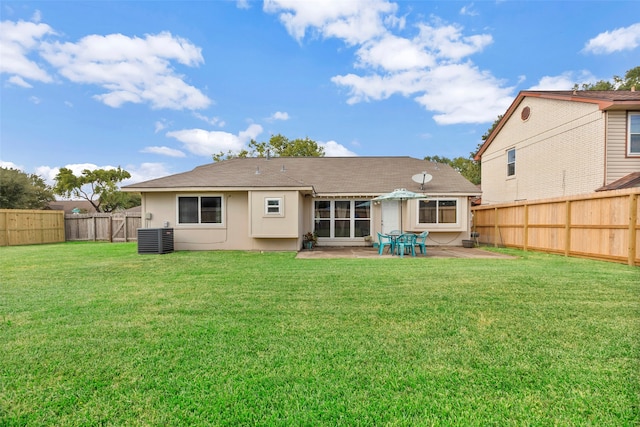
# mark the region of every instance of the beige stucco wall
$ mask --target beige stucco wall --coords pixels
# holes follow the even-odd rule
[[[525,97],[482,156],[482,204],[491,204],[521,200],[531,200],[592,192],[604,184],[604,166],[605,152],[603,142],[605,135],[605,115],[593,104]],[[516,148],[516,176],[507,177],[507,149]],[[528,105],[532,111],[527,121],[521,120],[521,110]]]
[[[462,245],[462,240],[466,240],[470,238],[471,226],[471,212],[470,214],[471,202],[469,197],[438,196],[433,198],[452,200],[450,199],[456,199],[458,207],[456,224],[438,224],[430,225],[418,224],[418,218],[419,204],[417,200],[409,200],[406,219],[411,226],[409,230],[418,233],[424,231],[429,231],[427,245],[446,246],[458,246]]]
[[[294,212],[290,213],[290,224],[276,229],[278,234],[269,239],[264,233],[262,239],[251,235],[250,231],[252,226],[260,225],[260,219],[249,218],[249,192],[208,193],[181,193],[143,193],[142,198],[143,219],[148,212],[153,217],[149,220],[143,220],[143,228],[157,228],[164,227],[166,222],[168,226],[174,228],[174,249],[179,250],[214,250],[218,249],[231,250],[298,250],[300,239],[296,233],[298,214]],[[223,195],[223,223],[219,225],[208,224],[204,225],[197,224],[181,225],[177,223],[177,195]],[[294,209],[298,202],[298,197],[289,196],[286,204],[291,204]],[[251,197],[261,198],[255,194]]]
[[[143,228],[161,228],[166,226],[174,228],[174,246],[176,250],[279,250],[288,251],[301,249],[303,234],[313,229],[314,198],[307,197],[294,191],[240,191],[238,192],[206,193],[193,192],[149,193],[142,193]],[[415,200],[406,201],[403,209],[405,229],[417,232],[430,230],[429,245],[461,245],[461,240],[469,238],[470,226],[470,202],[468,197],[441,196],[443,198],[459,200],[458,223],[426,227],[417,225],[418,205]],[[219,195],[223,197],[223,223],[219,225],[177,224],[177,197],[183,195],[194,195],[206,196]],[[284,214],[278,217],[264,215],[264,198],[281,197],[284,201]],[[354,239],[330,239],[319,242],[320,245],[337,246],[357,246],[372,245],[361,238]],[[381,205],[372,203],[372,236],[377,236],[377,232],[381,230]],[[151,214],[151,219],[144,219],[146,214]]]
[[[300,226],[298,217],[299,205],[299,196],[297,191],[250,191],[248,210],[251,216],[249,234],[255,238],[297,238],[300,234]],[[267,199],[279,199],[282,203],[281,209],[282,213],[278,215],[265,213],[265,204]]]
[[[640,171],[640,156],[631,157],[627,156],[627,140],[628,136],[627,111],[609,111],[607,119],[607,136],[606,151],[607,155],[606,176],[606,184],[609,184],[627,175],[632,172]]]
[[[471,225],[471,213],[470,215],[471,202],[469,197],[440,195],[432,197],[441,199],[456,200],[458,205],[457,220],[457,224],[438,224],[426,225],[418,223],[418,215],[419,205],[418,200],[408,200],[403,202],[402,214],[403,216],[402,221],[405,231],[417,233],[424,231],[429,231],[429,236],[427,242],[428,245],[440,246],[458,246],[462,245],[462,240],[470,239]],[[374,203],[372,206],[372,236],[374,236],[374,241],[377,241],[377,233],[382,231],[382,208],[380,203]]]

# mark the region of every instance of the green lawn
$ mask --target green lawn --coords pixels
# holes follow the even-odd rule
[[[180,252],[164,255],[137,255],[135,244],[70,243],[55,245],[0,248],[0,426],[148,426],[208,425],[405,426],[434,425],[467,426],[639,426],[640,418],[640,268],[617,264],[508,250],[519,259],[429,259],[419,258],[298,260],[294,253]]]

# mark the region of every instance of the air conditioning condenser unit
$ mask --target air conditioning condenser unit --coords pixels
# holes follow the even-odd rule
[[[173,228],[141,228],[137,230],[138,250],[138,254],[166,254],[174,251],[174,232]]]

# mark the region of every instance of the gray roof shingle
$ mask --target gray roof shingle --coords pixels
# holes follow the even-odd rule
[[[159,191],[213,189],[287,188],[311,190],[318,194],[343,194],[376,195],[386,193],[398,188],[404,188],[421,193],[420,185],[412,180],[412,176],[425,171],[434,177],[424,188],[424,192],[431,194],[480,194],[476,186],[470,182],[448,165],[407,157],[272,157],[270,158],[237,158],[209,164],[197,167],[191,171],[126,186],[122,188],[129,191]]]

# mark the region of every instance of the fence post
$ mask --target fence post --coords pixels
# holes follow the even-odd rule
[[[628,239],[629,243],[628,252],[628,265],[633,266],[635,265],[635,261],[637,248],[636,246],[637,236],[637,217],[638,219],[637,204],[638,194],[629,194],[629,226]]]
[[[568,257],[570,252],[571,242],[571,201],[567,200],[565,204],[566,205],[565,212],[565,251],[564,255]]]
[[[528,247],[528,224],[529,220],[528,216],[529,212],[529,205],[525,203],[524,208],[524,215],[523,236],[523,250],[526,251]]]
[[[494,210],[494,247],[499,247],[498,245],[499,227],[498,222],[499,224],[498,217],[498,213],[499,211],[497,207]]]

